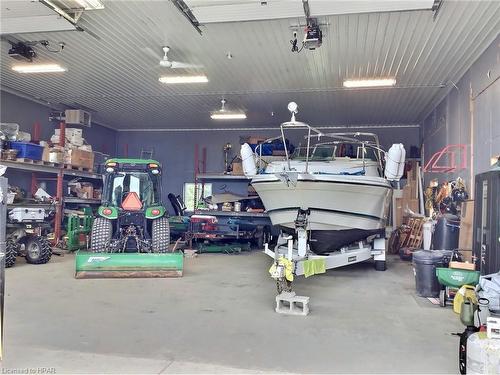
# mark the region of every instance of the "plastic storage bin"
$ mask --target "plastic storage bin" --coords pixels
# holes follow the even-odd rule
[[[10,148],[18,151],[17,158],[25,158],[35,160],[42,160],[42,156],[44,147],[32,143],[22,142],[10,142]]]
[[[413,253],[413,262],[417,294],[422,297],[438,297],[441,289],[441,286],[436,275],[436,269],[439,267],[446,267],[450,260],[451,256],[451,251],[441,251],[437,250],[433,251],[429,250],[420,250]]]

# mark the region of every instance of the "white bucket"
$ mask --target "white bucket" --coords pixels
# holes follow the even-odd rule
[[[430,250],[432,241],[432,237],[433,229],[434,226],[433,221],[425,221],[423,225],[423,249],[426,250]]]
[[[241,210],[241,202],[234,202],[234,211],[236,212],[240,212]]]

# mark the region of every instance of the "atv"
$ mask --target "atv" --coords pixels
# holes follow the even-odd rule
[[[154,160],[134,159],[121,159],[117,158],[106,161],[105,165],[102,201],[92,227],[90,247],[91,252],[98,253],[163,253],[168,252],[170,240],[170,231],[167,210],[162,202],[161,187],[162,170],[159,162]]]
[[[46,235],[51,231],[50,219],[53,215],[53,210],[46,210],[42,208],[26,207],[25,206],[8,209],[6,232],[5,268],[14,266],[17,256],[25,257],[27,263],[34,264],[45,264],[51,259],[52,253],[52,249]]]

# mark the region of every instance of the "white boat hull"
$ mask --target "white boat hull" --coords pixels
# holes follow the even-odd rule
[[[296,181],[287,181],[286,175],[273,174],[269,175],[257,175],[252,180],[252,184],[262,200],[273,224],[289,228],[294,228],[294,222],[297,216],[298,209],[309,210],[308,225],[308,230],[329,231],[346,230],[350,229],[373,230],[381,229],[385,227],[392,189],[390,185],[384,178],[377,177],[334,175],[305,174],[298,174]]]

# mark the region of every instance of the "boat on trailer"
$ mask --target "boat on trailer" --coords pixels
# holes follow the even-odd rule
[[[291,121],[280,124],[281,137],[285,150],[285,158],[265,164],[258,146],[253,153],[248,145],[242,145],[242,157],[245,174],[252,177],[251,183],[262,200],[273,225],[279,226],[281,233],[275,250],[294,259],[336,255],[338,260],[330,261],[331,268],[368,259],[385,249],[380,240],[384,240],[388,214],[393,189],[391,181],[398,181],[404,171],[404,145],[393,145],[387,154],[381,147],[377,135],[370,133],[324,133],[304,123],[295,120],[296,106],[290,105],[294,109]],[[289,129],[302,129],[306,131],[305,144],[290,152],[285,134]],[[291,240],[294,244],[295,253],[288,244]],[[373,246],[373,239],[379,239],[378,244]],[[267,248],[268,255],[276,255]],[[359,255],[349,255],[350,250]]]

